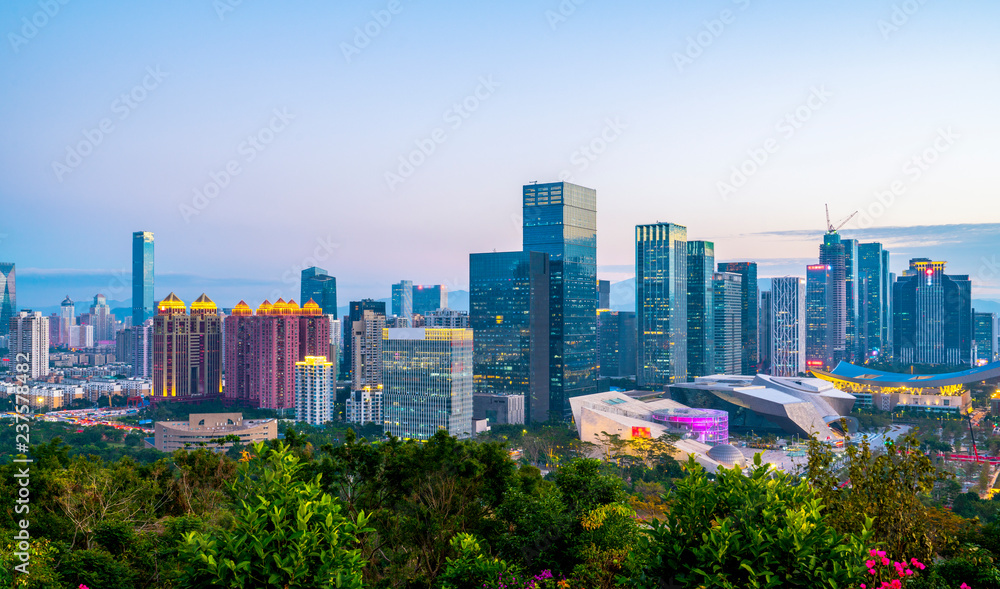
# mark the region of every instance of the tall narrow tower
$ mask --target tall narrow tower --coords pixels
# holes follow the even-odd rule
[[[145,231],[133,232],[132,287],[132,326],[138,326],[154,316],[154,237],[152,232]]]

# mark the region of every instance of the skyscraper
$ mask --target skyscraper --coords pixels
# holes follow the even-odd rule
[[[413,285],[412,281],[406,280],[401,280],[400,282],[392,285],[392,314],[398,317],[409,319],[413,313]]]
[[[383,356],[382,352],[383,340],[382,334],[385,327],[385,316],[370,310],[364,310],[358,320],[352,322],[352,390],[376,390],[381,388],[383,384]]]
[[[132,265],[132,326],[142,325],[145,320],[153,318],[155,310],[154,297],[154,236],[152,232],[145,231],[133,232]]]
[[[439,430],[445,430],[449,435],[467,438],[472,435],[473,397],[473,332],[467,329],[399,328],[383,330],[383,340],[384,419],[387,431],[395,436],[406,439],[427,440]]]
[[[715,327],[714,332],[714,374],[740,375],[743,366],[742,361],[744,356],[742,352],[744,332],[742,325],[744,294],[742,274],[730,272],[716,272],[712,276],[714,316]]]
[[[0,263],[0,338],[9,335],[10,324],[10,320],[17,315],[16,298],[15,263]]]
[[[827,344],[830,348],[826,365],[831,368],[839,361],[850,359],[847,348],[847,328],[848,324],[847,293],[847,248],[836,231],[831,231],[824,235],[824,241],[819,250],[819,265],[826,265],[830,267],[830,281],[826,298],[827,328],[830,332],[827,336]]]
[[[977,363],[983,364],[1000,360],[1000,354],[998,354],[998,330],[997,315],[994,313],[980,312],[974,312],[974,325],[976,348],[976,357]]]
[[[772,284],[769,311],[769,320],[771,327],[770,375],[790,377],[806,371],[806,280],[798,277],[780,277],[771,279]]]
[[[705,241],[687,241],[687,374],[689,378],[716,374],[715,359],[716,348],[715,341],[715,311],[713,301],[713,277],[715,266],[714,243]]]
[[[773,293],[769,290],[760,290],[760,301],[758,311],[758,349],[760,373],[771,374],[772,331],[771,298]]]
[[[970,365],[973,360],[973,320],[971,302],[971,282],[968,275],[945,275],[945,262],[921,258],[910,259],[909,269],[898,278],[893,286],[894,326],[894,348],[897,361],[904,363]]]
[[[60,315],[59,344],[65,346],[72,346],[71,335],[71,328],[76,325],[75,304],[67,295],[62,302],[60,306]]]
[[[412,314],[424,315],[430,313],[439,309],[448,307],[448,290],[446,285],[418,285],[412,287]],[[410,281],[402,281],[405,283]]]
[[[759,361],[758,354],[758,301],[757,266],[756,262],[729,262],[727,263],[719,263],[717,267],[718,272],[737,273],[741,275],[741,337],[742,341],[741,362],[741,374],[748,375],[756,375]]]
[[[860,272],[859,245],[856,239],[843,239],[845,271],[845,352],[844,359],[853,362],[864,355],[860,345],[866,326],[861,324],[861,311],[864,306],[860,298],[862,277]]]
[[[192,304],[190,316],[185,305],[173,292],[157,304],[157,315],[153,318],[152,349],[153,397],[180,398],[196,396],[218,395],[222,392],[221,369],[221,327],[216,305],[204,293]]]
[[[296,420],[308,423],[315,426],[321,426],[333,419],[333,406],[336,394],[336,384],[337,370],[333,363],[328,361],[322,356],[307,356],[295,364],[295,398]]]
[[[597,284],[596,263],[596,190],[564,182],[544,184],[523,185],[523,251],[548,253],[550,262],[550,339],[550,403],[549,412],[567,419],[571,414],[568,398],[596,392],[598,367],[596,333]]]
[[[598,280],[598,309],[610,309],[610,281],[606,280]]]
[[[97,294],[94,298],[94,303],[90,308],[90,323],[94,329],[94,340],[98,342],[105,342],[114,340],[114,329],[115,317],[111,314],[110,309],[103,294]]]
[[[862,323],[859,332],[859,350],[864,359],[886,356],[891,347],[889,332],[891,317],[889,310],[891,298],[891,285],[888,261],[889,252],[883,249],[882,243],[863,243],[858,245],[859,304],[859,317]]]
[[[132,349],[133,355],[131,360],[132,368],[132,376],[144,378],[151,378],[152,374],[153,340],[153,326],[154,320],[150,318],[140,325],[132,327],[133,344]]]
[[[359,301],[351,301],[349,305],[349,314],[345,316],[342,327],[343,331],[343,349],[341,361],[341,378],[345,380],[353,380],[353,323],[361,319],[365,310],[371,310],[376,314],[382,316],[384,321],[386,314],[386,306],[384,302],[367,299]]]
[[[668,222],[636,226],[636,312],[638,337],[637,352],[637,385],[644,387],[661,387],[687,381],[687,296],[688,276],[687,235],[685,227]]]
[[[549,420],[551,407],[549,370],[550,364],[550,266],[549,257],[546,253],[521,251],[470,254],[470,326],[474,333],[473,373],[476,394],[524,395],[525,420],[543,422]],[[556,419],[562,419],[561,400],[557,399],[555,405],[558,409]]]
[[[43,316],[41,312],[32,312],[22,311],[10,319],[8,323],[9,335],[9,348],[12,360],[12,369],[15,364],[29,364],[29,377],[33,379],[39,378],[49,373],[49,319]]]
[[[837,363],[836,340],[837,332],[835,328],[837,308],[832,303],[837,295],[837,284],[833,268],[827,264],[807,265],[806,290],[806,368],[832,369]]]
[[[300,299],[304,304],[312,299],[321,309],[323,314],[337,316],[337,291],[336,278],[329,275],[325,269],[315,267],[311,267],[301,271]]]
[[[634,377],[636,373],[636,345],[637,341],[636,316],[634,312],[618,311],[612,311],[608,309],[598,309],[598,345],[600,365],[600,376],[613,378]],[[478,331],[475,336],[478,340]]]

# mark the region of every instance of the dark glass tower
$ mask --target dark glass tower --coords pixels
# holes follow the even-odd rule
[[[386,306],[384,301],[376,301],[372,299],[364,299],[361,301],[351,301],[349,307],[349,313],[342,327],[344,335],[343,342],[344,352],[342,358],[341,375],[344,379],[349,380],[353,379],[352,358],[353,360],[352,327],[355,321],[360,321],[363,317],[364,311],[369,310],[383,317],[383,321],[386,316]]]
[[[323,314],[337,316],[337,293],[336,278],[329,275],[325,269],[314,267],[305,269],[301,273],[300,302],[303,306],[311,299],[322,308]]]
[[[892,317],[889,313],[889,303],[891,299],[891,285],[888,261],[889,252],[883,249],[882,243],[859,243],[858,249],[859,299],[859,349],[861,356],[858,360],[886,356],[891,347],[889,332]]]
[[[15,263],[0,263],[0,336],[5,336],[9,335],[9,329],[10,319],[17,314],[16,306]]]
[[[713,300],[713,276],[715,268],[714,243],[705,241],[687,241],[687,373],[689,378],[715,374],[715,322]]]
[[[543,422],[548,420],[551,405],[549,380],[550,340],[549,314],[550,294],[549,256],[545,253],[520,251],[470,254],[470,326],[474,332],[473,345],[474,385],[476,394],[524,395],[525,422]],[[562,419],[561,411],[555,418]]]
[[[758,303],[757,266],[756,262],[729,262],[718,264],[718,271],[740,274],[742,279],[741,308],[741,330],[742,336],[741,373],[745,375],[756,375],[759,361],[758,352]]]
[[[133,232],[132,295],[132,326],[141,326],[145,320],[153,318],[155,310],[154,295],[154,233],[146,231]]]
[[[549,254],[550,262],[550,411],[567,419],[571,414],[568,398],[595,392],[598,367],[596,336],[597,283],[596,268],[596,190],[564,182],[523,185],[523,250]]]
[[[601,308],[598,312],[598,343],[600,366],[600,376],[616,378],[623,377],[634,377],[636,373],[636,346],[637,342],[636,323],[636,316],[634,312],[618,311],[613,311]]]
[[[742,352],[743,334],[742,326],[743,304],[743,296],[742,275],[737,273],[719,272],[714,274],[712,279],[715,332],[714,337],[714,374],[736,375],[741,373],[743,356]]]
[[[642,387],[663,388],[670,384],[685,382],[687,378],[687,287],[688,283],[686,227],[669,223],[636,226],[636,314],[638,338],[637,349],[637,384]]]
[[[830,326],[835,322],[834,309],[831,303],[836,294],[835,272],[829,264],[807,265],[806,290],[806,368],[832,369],[836,365],[834,331]]]
[[[945,262],[919,258],[910,260],[909,269],[893,284],[894,330],[896,361],[904,363],[962,365],[971,365],[973,361],[973,317],[971,303],[971,282],[968,275],[948,275],[944,273]]]
[[[448,290],[446,285],[418,285],[412,287],[412,314],[426,315],[443,308],[447,308],[448,304]]]
[[[851,239],[843,239],[845,271],[845,360],[853,362],[863,355],[861,344],[865,326],[862,326],[860,313],[863,306],[861,299],[861,276],[859,266],[859,244],[857,240]]]
[[[976,345],[976,359],[977,363],[987,363],[996,361],[998,358],[998,331],[997,316],[995,313],[981,312],[974,312],[974,334]]]
[[[413,281],[403,280],[398,283],[392,285],[391,289],[392,299],[392,314],[398,317],[409,319],[413,313]]]
[[[825,234],[823,243],[819,249],[819,264],[829,266],[831,271],[831,281],[827,298],[827,328],[830,332],[826,338],[830,347],[828,367],[832,368],[841,360],[850,360],[847,345],[848,312],[847,305],[847,256],[845,244],[838,233],[834,231]]]

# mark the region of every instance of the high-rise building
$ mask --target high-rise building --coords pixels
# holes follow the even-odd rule
[[[806,290],[806,368],[819,368],[830,371],[837,363],[836,343],[837,330],[830,326],[835,326],[837,309],[832,302],[837,295],[836,278],[832,266],[825,264],[807,265]]]
[[[758,299],[757,266],[756,262],[727,262],[716,265],[718,272],[736,273],[741,275],[742,292],[741,297],[741,337],[742,341],[741,360],[741,375],[756,375],[759,361],[758,352]]]
[[[635,312],[613,311],[606,309],[598,309],[598,346],[600,366],[600,376],[613,378],[634,377],[636,373],[636,346],[637,340],[636,317]],[[478,340],[478,331],[475,336]]]
[[[94,298],[94,303],[90,308],[90,324],[94,329],[94,340],[98,342],[108,342],[114,340],[115,322],[115,316],[111,314],[111,311],[103,294],[97,294]]]
[[[301,361],[295,363],[295,398],[296,420],[308,423],[315,426],[321,426],[333,419],[333,408],[336,392],[337,368],[323,356],[307,356]]]
[[[974,330],[976,349],[976,359],[977,363],[983,364],[1000,360],[1000,354],[998,354],[998,330],[997,315],[994,313],[980,312],[974,312]]]
[[[12,369],[15,364],[29,364],[28,374],[32,380],[49,374],[49,319],[43,316],[41,312],[32,312],[22,311],[8,320],[9,346],[12,362]]]
[[[427,314],[423,316],[423,327],[450,328],[470,328],[470,316],[468,312],[442,308]]]
[[[770,327],[770,374],[776,376],[793,377],[806,371],[806,279],[798,277],[780,277],[771,279],[770,303],[768,312]]]
[[[760,290],[760,301],[758,309],[758,348],[760,372],[766,374],[771,374],[771,369],[772,325],[771,324],[771,296],[772,294],[770,290]]]
[[[144,378],[152,378],[153,337],[153,327],[154,321],[151,317],[140,325],[132,327],[133,345],[132,349],[133,353],[131,364],[132,364],[132,376]]]
[[[385,427],[389,433],[404,439],[428,440],[440,429],[451,435],[466,439],[472,435],[473,399],[473,330],[464,329],[401,328],[383,330],[383,408]]]
[[[409,319],[413,314],[413,281],[403,280],[398,283],[392,285],[392,314],[397,317]]]
[[[412,287],[412,314],[426,315],[439,309],[448,308],[448,290],[446,285],[418,285]]]
[[[329,275],[325,269],[315,267],[311,267],[301,271],[300,298],[303,303],[313,300],[321,309],[324,314],[337,316],[337,291],[336,278]]]
[[[71,335],[71,327],[76,326],[75,304],[67,294],[60,306],[60,314],[59,345],[68,346],[72,346]]]
[[[550,413],[569,420],[572,412],[568,400],[574,396],[596,393],[598,369],[596,333],[597,285],[596,190],[564,182],[523,185],[523,251],[548,253],[550,264],[549,344],[550,348]]]
[[[154,236],[152,232],[145,231],[133,232],[132,265],[132,326],[142,325],[145,320],[153,318],[155,310],[154,301]]]
[[[902,363],[971,365],[973,361],[973,319],[971,303],[971,282],[968,275],[945,275],[945,262],[922,258],[910,259],[909,268],[896,281],[893,286],[894,351],[896,360]]]
[[[474,333],[473,375],[476,394],[488,395],[524,395],[525,420],[543,422],[549,420],[551,407],[549,370],[550,362],[550,260],[546,253],[518,251],[470,254],[470,326]],[[555,401],[556,419],[562,419],[561,398]]]
[[[714,374],[736,375],[741,373],[743,366],[743,356],[742,352],[744,332],[742,325],[744,294],[742,274],[731,272],[716,272],[712,278],[713,293],[714,337],[715,346],[714,357]]]
[[[10,324],[10,320],[17,315],[16,298],[16,275],[14,263],[0,263],[0,338],[9,335]]]
[[[134,342],[133,328],[126,328],[118,331],[115,335],[115,356],[118,361],[132,363],[134,355]]]
[[[819,265],[826,265],[830,267],[830,282],[826,299],[826,328],[829,332],[826,339],[829,348],[826,366],[831,368],[841,360],[851,360],[847,346],[848,311],[847,306],[847,247],[837,232],[833,231],[824,235],[824,241],[819,250]]]
[[[859,361],[870,358],[887,357],[891,346],[889,334],[891,323],[890,305],[892,288],[888,262],[889,252],[883,248],[882,244],[876,242],[858,244],[859,308]]]
[[[862,278],[860,271],[859,244],[857,239],[843,239],[845,271],[845,354],[844,359],[853,362],[862,357],[861,341],[865,327],[861,323],[861,311],[863,306],[860,295]]]
[[[610,280],[598,280],[598,309],[610,309]]]
[[[688,281],[687,260],[687,233],[685,227],[668,222],[636,226],[636,309],[638,340],[637,345],[637,384],[642,387],[661,387],[687,381],[687,285]]]
[[[383,386],[383,339],[382,335],[385,328],[385,316],[370,310],[364,310],[359,319],[352,323],[352,390],[377,390]]]
[[[349,391],[345,406],[345,420],[349,423],[365,424],[369,423],[384,424],[383,413],[383,389],[379,387],[375,389],[355,390]]]
[[[84,349],[94,347],[94,330],[92,325],[73,325],[69,327],[68,346],[75,349]]]
[[[360,301],[351,301],[349,305],[349,314],[345,317],[342,325],[343,335],[343,345],[341,363],[341,380],[353,380],[353,322],[360,320],[364,311],[369,310],[378,315],[386,318],[386,307],[385,302],[368,299],[364,299]]]
[[[713,295],[713,276],[715,268],[714,243],[705,241],[687,241],[687,378],[717,374],[715,363],[715,325]]]
[[[173,398],[216,395],[222,393],[221,366],[221,326],[216,306],[204,293],[193,303],[189,315],[186,306],[173,292],[158,303],[152,329],[152,357],[153,397]]]

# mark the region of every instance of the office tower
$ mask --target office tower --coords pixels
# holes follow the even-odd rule
[[[984,364],[997,361],[1000,357],[998,357],[998,332],[997,315],[994,313],[980,312],[974,312],[974,332],[976,348],[976,357],[977,363]]]
[[[473,331],[468,329],[403,328],[383,330],[383,409],[385,426],[389,433],[404,439],[427,440],[439,430],[444,430],[450,435],[468,439],[472,434],[473,398]]]
[[[742,323],[744,296],[743,277],[740,273],[726,272],[716,272],[712,278],[713,293],[714,335],[715,348],[714,357],[714,374],[738,375],[742,372],[744,355],[742,351],[745,332],[742,328]]]
[[[0,262],[0,338],[9,335],[10,324],[10,320],[17,315],[16,298],[16,275],[14,263],[4,263]]]
[[[41,312],[32,312],[22,311],[8,320],[9,346],[12,362],[12,370],[19,364],[29,364],[28,374],[31,380],[45,376],[49,373],[49,319],[43,316]]]
[[[687,241],[687,378],[716,374],[715,365],[715,325],[713,295],[713,276],[715,268],[714,243],[705,241]]]
[[[322,314],[337,315],[337,293],[336,278],[328,275],[327,270],[317,267],[311,267],[301,271],[300,299],[304,304],[312,299],[322,310]]]
[[[131,376],[146,378],[151,378],[152,374],[153,340],[153,319],[148,319],[139,326],[132,326],[133,346],[132,348],[133,354],[131,362],[132,366]]]
[[[830,267],[830,282],[826,298],[827,328],[830,332],[827,337],[827,345],[831,347],[828,352],[829,358],[824,361],[824,365],[832,368],[838,361],[850,359],[847,348],[847,328],[848,320],[847,297],[847,249],[839,234],[834,231],[824,235],[824,241],[819,250],[819,265],[825,265]]]
[[[115,335],[115,357],[120,362],[126,362],[131,364],[133,362],[135,341],[134,339],[133,328],[126,328],[118,331]]]
[[[392,314],[398,317],[408,319],[413,315],[413,282],[408,280],[403,280],[398,283],[392,285]]]
[[[302,360],[295,363],[295,398],[296,420],[316,426],[321,426],[333,419],[333,409],[336,393],[337,370],[334,363],[328,361],[322,356],[307,356]]]
[[[758,349],[760,372],[766,374],[771,374],[771,364],[772,332],[771,299],[772,293],[768,290],[762,290],[760,293],[760,301],[758,309]]]
[[[191,356],[191,382],[190,386],[191,394],[199,396],[222,394],[222,325],[216,304],[203,293],[190,306],[189,325],[191,341],[189,348]]]
[[[756,375],[759,361],[758,354],[758,319],[757,315],[758,305],[758,299],[757,266],[756,262],[729,262],[727,263],[719,263],[717,267],[718,272],[737,273],[741,275],[742,285],[741,314],[742,345],[741,358],[741,373],[745,375]]]
[[[853,362],[863,355],[861,348],[861,341],[865,326],[861,325],[860,313],[863,306],[860,299],[861,283],[859,252],[859,244],[857,240],[844,238],[841,242],[844,247],[845,279],[845,360]]]
[[[615,311],[604,309],[598,309],[598,353],[600,364],[600,376],[616,378],[634,377],[636,373],[636,343],[637,337],[635,312]],[[480,335],[476,332],[477,340]]]
[[[352,390],[378,390],[382,385],[383,369],[382,365],[383,357],[382,351],[383,341],[382,333],[385,328],[385,316],[370,310],[364,310],[360,318],[352,323]]]
[[[92,325],[73,325],[69,327],[68,346],[75,349],[84,349],[94,347],[94,330]]]
[[[829,370],[836,366],[836,331],[833,326],[836,322],[836,307],[832,303],[837,293],[834,269],[828,264],[807,265],[806,288],[806,369],[817,368]]]
[[[550,399],[550,259],[546,253],[521,251],[470,254],[470,305],[469,322],[474,334],[473,371],[476,394],[503,395],[523,395],[527,422],[544,422],[550,419],[550,407],[556,408],[555,419],[562,419],[562,401]]]
[[[442,308],[448,308],[448,293],[447,286],[441,285],[420,285],[412,287],[412,314],[425,315]]]
[[[610,281],[606,280],[598,280],[598,309],[610,309]]]
[[[115,318],[110,309],[103,294],[97,294],[94,298],[94,303],[90,308],[90,323],[94,329],[94,340],[98,342],[106,342],[114,340],[115,324]]]
[[[931,364],[970,365],[972,361],[973,333],[971,299],[971,282],[967,275],[945,275],[945,262],[917,258],[910,260],[909,267],[896,281],[893,287],[894,351],[898,362],[909,364]]]
[[[550,286],[549,322],[550,368],[550,413],[568,420],[572,414],[568,400],[573,397],[596,392],[598,368],[596,333],[597,284],[596,265],[596,190],[564,182],[523,185],[523,251],[549,254]]]
[[[892,290],[888,262],[889,252],[883,249],[882,243],[863,243],[858,245],[859,305],[859,317],[862,321],[859,333],[859,361],[874,358],[886,357],[890,346],[889,328],[891,324],[891,315],[889,311]]]
[[[427,314],[423,316],[424,327],[453,328],[470,328],[470,314],[467,312],[443,308]]]
[[[636,311],[638,336],[637,351],[637,384],[641,387],[663,388],[670,384],[685,382],[687,378],[687,236],[685,227],[668,222],[636,226]]]
[[[384,302],[367,299],[359,301],[352,301],[349,305],[349,313],[345,318],[343,325],[343,353],[341,363],[341,380],[353,380],[353,322],[360,320],[364,311],[369,310],[378,315],[386,318],[386,307]]]
[[[60,344],[61,331],[62,323],[60,314],[53,313],[48,316],[49,324],[49,341],[51,346],[59,346]],[[15,312],[14,314],[15,318],[17,315]]]
[[[154,305],[154,236],[152,232],[142,231],[133,233],[132,264],[132,326],[142,325],[145,320],[153,318],[155,310]]]
[[[772,278],[769,311],[771,332],[770,339],[771,344],[770,355],[771,375],[789,377],[795,376],[806,371],[806,279],[795,277]]]
[[[343,345],[342,338],[342,333],[341,320],[332,315],[325,315],[329,321],[329,352],[327,356],[328,360],[332,362],[336,368],[338,379],[340,374],[340,359]]]
[[[221,327],[215,303],[203,294],[192,304],[190,316],[185,304],[172,293],[158,303],[152,327],[152,355],[153,397],[178,398],[212,395],[221,393]]]
[[[60,306],[60,318],[59,341],[59,345],[68,346],[72,346],[70,328],[76,325],[75,304],[67,295],[62,302]]]

